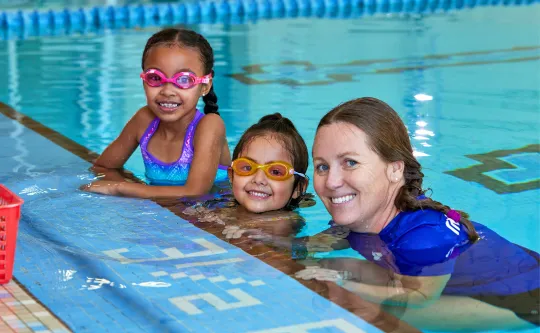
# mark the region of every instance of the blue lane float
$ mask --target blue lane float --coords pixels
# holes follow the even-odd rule
[[[109,28],[122,28],[205,23],[242,23],[248,21],[253,22],[260,19],[310,17],[325,18],[356,18],[367,15],[382,14],[400,14],[410,15],[435,13],[458,10],[480,6],[513,5],[529,5],[540,2],[540,0],[238,0],[230,1],[226,0],[208,1],[202,0],[186,3],[141,4],[117,6],[103,6],[57,10],[13,10],[0,12],[0,31],[5,37],[16,36],[23,37],[31,35],[65,34],[75,32],[91,31]]]

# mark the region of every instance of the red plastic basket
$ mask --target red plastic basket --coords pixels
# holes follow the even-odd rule
[[[18,229],[18,225],[20,217],[20,208],[24,201],[4,186],[0,184],[0,284],[7,284],[12,278],[15,252]]]

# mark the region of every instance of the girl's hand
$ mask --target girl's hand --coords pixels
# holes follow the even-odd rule
[[[257,234],[261,232],[255,229],[243,229],[237,226],[233,225],[231,226],[226,226],[221,234],[225,235],[226,239],[236,239],[241,238],[244,234],[249,235]]]
[[[236,239],[241,237],[246,230],[242,229],[241,229],[237,226],[226,226],[222,232],[226,239]]]
[[[89,184],[84,185],[80,187],[81,190],[94,193],[117,196],[121,194],[119,188],[119,186],[124,182],[120,181],[97,180]]]
[[[225,223],[217,214],[208,210],[208,213],[205,215],[197,219],[198,222],[211,223],[215,223],[219,224],[224,225]]]

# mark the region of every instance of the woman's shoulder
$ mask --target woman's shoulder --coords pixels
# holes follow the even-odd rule
[[[383,230],[382,234],[392,239],[393,243],[402,247],[423,249],[421,248],[444,247],[451,247],[468,241],[468,236],[466,228],[463,224],[453,220],[442,212],[431,209],[425,209],[421,210],[400,212],[392,222]]]
[[[432,209],[418,209],[420,210],[408,211],[402,211],[390,222],[389,226],[397,227],[403,231],[425,227],[429,228],[434,227],[438,227],[442,225],[446,226],[447,220],[451,220],[448,223],[452,222],[456,223],[458,222],[454,221],[442,212]]]

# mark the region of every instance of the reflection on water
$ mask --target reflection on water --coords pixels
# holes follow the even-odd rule
[[[16,10],[23,9],[21,10],[39,9],[43,10],[54,9],[52,10],[59,9],[70,8],[75,9],[75,8],[95,6],[112,5],[119,5],[117,6],[145,3],[159,3],[159,0],[154,1],[150,0],[98,0],[100,1],[92,0],[13,0],[9,1],[2,1],[0,4],[0,9],[5,9],[9,10],[11,9]]]
[[[86,282],[87,283],[82,285],[80,290],[90,290],[88,291],[100,289],[105,286],[108,287],[115,287],[115,282],[112,282],[106,279],[102,278],[87,278]],[[122,289],[126,288],[126,286],[122,284],[118,284],[116,287]]]

